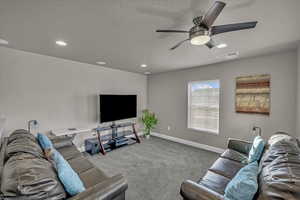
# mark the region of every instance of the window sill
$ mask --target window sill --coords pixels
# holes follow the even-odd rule
[[[219,131],[216,131],[208,129],[200,129],[188,127],[188,129],[200,132],[209,133],[210,134],[219,135]]]

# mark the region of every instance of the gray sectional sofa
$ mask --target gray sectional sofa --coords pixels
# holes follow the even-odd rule
[[[0,152],[0,194],[2,199],[13,200],[57,200],[61,199],[80,200],[125,200],[125,192],[129,186],[122,174],[111,177],[107,176],[103,171],[96,167],[78,151],[69,138],[62,137],[58,138],[52,138],[52,142],[56,148],[63,156],[67,160],[71,166],[78,174],[86,187],[86,191],[72,197],[68,196],[58,178],[55,170],[52,164],[45,158],[44,154],[35,137],[25,130],[17,130],[8,137],[3,140]]]

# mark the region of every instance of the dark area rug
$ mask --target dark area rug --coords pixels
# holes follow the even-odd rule
[[[218,157],[218,154],[165,140],[156,137],[152,137],[149,139],[144,139],[141,144],[136,144],[115,150],[104,156],[100,155],[88,156],[91,161],[110,176],[111,176],[121,173],[126,177],[129,187],[126,193],[126,200],[178,200],[182,199],[179,193],[181,184],[185,179],[197,180],[204,175],[206,171]]]

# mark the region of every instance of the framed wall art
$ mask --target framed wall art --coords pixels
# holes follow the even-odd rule
[[[264,74],[262,75],[245,76],[237,77],[236,80],[236,112],[241,113],[252,113],[269,115],[270,113],[270,75],[268,74]]]

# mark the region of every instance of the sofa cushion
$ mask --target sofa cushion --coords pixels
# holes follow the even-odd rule
[[[51,157],[55,163],[56,170],[59,178],[62,183],[63,184],[66,191],[72,196],[76,195],[84,191],[86,189],[85,188],[81,180],[78,175],[72,168],[69,164],[62,156],[59,152],[52,148]]]
[[[66,146],[61,148],[55,149],[59,152],[60,152],[63,157],[68,161],[70,161],[72,159],[79,157],[83,156],[82,155],[77,149],[75,146],[76,145],[71,145],[73,146]]]
[[[225,158],[220,157],[215,162],[210,168],[209,170],[214,172],[227,178],[232,179],[236,174],[245,164]]]
[[[98,183],[107,179],[107,177],[103,172],[98,169],[94,167],[90,169],[79,174],[80,177],[84,184],[86,188],[88,188],[92,187]]]
[[[47,160],[40,158],[28,153],[21,153],[11,156],[4,165],[2,182],[1,187],[1,191],[5,197],[12,197],[21,196],[20,199],[22,199],[22,196],[32,200],[51,199],[61,199],[66,197],[66,195],[63,187],[59,181],[55,172],[51,164]]]
[[[282,141],[278,141],[272,145],[268,147],[264,154],[263,155],[260,164],[260,168],[263,168],[268,165],[272,162],[279,157],[283,155],[300,155],[300,150],[299,146],[294,143],[293,141],[291,142],[284,140],[280,140]]]
[[[33,142],[37,142],[35,137],[26,130],[22,129],[17,129],[19,130],[16,130],[12,133],[9,135],[8,139],[8,143],[10,143],[10,142],[19,138],[27,138],[33,141]]]
[[[276,134],[272,135],[268,141],[268,144],[271,146],[277,143],[278,142],[285,142],[292,143],[292,144],[297,146],[298,144],[298,142],[296,138],[291,136],[286,133],[282,132],[277,132]]]
[[[272,156],[273,155],[277,156],[289,153],[288,154],[298,155],[300,154],[300,150],[299,146],[293,143],[281,141],[282,142],[277,142],[277,143],[271,146],[270,145],[269,152],[272,152]]]
[[[92,163],[83,156],[79,156],[81,157],[77,157],[72,159],[68,161],[70,165],[74,170],[75,171],[79,174],[84,172],[94,167]]]
[[[221,156],[222,158],[226,158],[231,160],[243,163],[246,163],[248,158],[245,154],[243,154],[231,149],[227,149]]]
[[[9,137],[7,142],[6,151],[6,156],[8,157],[12,156],[21,152],[25,153],[29,153],[35,156],[39,157],[44,158],[44,154],[43,151],[37,141],[35,137],[31,134],[25,130],[16,130],[18,131],[14,131]]]
[[[252,162],[246,166],[241,169],[231,181],[230,181],[225,190],[225,200],[252,200],[257,191],[258,187],[257,179],[258,173],[258,163],[256,162]]]
[[[259,178],[259,199],[286,199],[293,200],[300,199],[300,160],[299,147],[293,142],[285,141],[282,141],[272,144],[264,155],[261,162],[261,172]]]
[[[211,171],[207,171],[207,172],[203,178],[199,181],[199,184],[204,186],[222,195],[224,194],[225,189],[227,185],[230,181],[231,180],[219,174],[217,174]]]
[[[50,138],[55,149],[58,149],[63,147],[72,146],[73,144],[73,142],[74,136],[56,136],[51,138]]]

